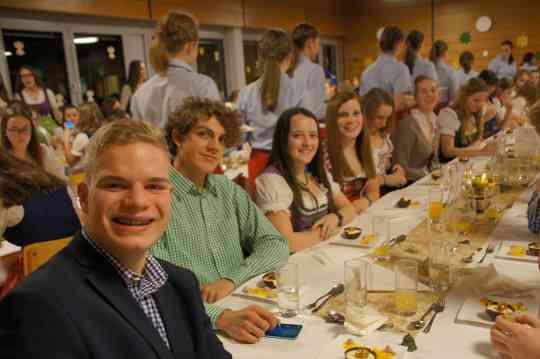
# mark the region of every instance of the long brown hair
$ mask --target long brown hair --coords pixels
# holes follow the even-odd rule
[[[383,105],[387,105],[392,108],[392,112],[389,118],[388,118],[386,126],[381,130],[384,135],[390,134],[394,130],[396,121],[395,116],[395,106],[393,98],[389,93],[379,88],[373,88],[365,94],[362,99],[361,104],[362,109],[365,120],[368,127],[371,122],[375,117],[378,109]]]
[[[288,74],[292,77],[297,66],[299,61],[300,54],[304,49],[308,40],[313,39],[317,39],[320,35],[319,31],[311,24],[304,23],[296,26],[292,33],[292,40],[294,44],[294,55],[289,69]]]
[[[270,29],[264,33],[258,45],[258,64],[262,70],[262,74],[261,79],[262,81],[260,93],[263,110],[272,112],[276,109],[278,101],[281,78],[282,74],[280,65],[292,52],[292,44],[289,35],[285,30],[277,29]]]
[[[406,51],[405,55],[404,62],[407,66],[411,75],[413,74],[414,67],[418,51],[419,51],[422,46],[424,39],[424,34],[417,30],[413,30],[407,35],[406,42]]]
[[[7,127],[9,120],[15,117],[23,117],[29,121],[31,130],[31,137],[28,145],[27,150],[31,157],[40,167],[43,166],[43,151],[39,143],[37,131],[32,120],[32,113],[29,107],[23,102],[19,100],[15,100],[10,102],[4,113],[0,126],[0,144],[3,149],[9,151],[13,148],[7,136]]]
[[[302,192],[307,192],[318,203],[316,196],[298,182],[293,173],[293,167],[289,152],[289,135],[292,118],[297,115],[303,115],[310,118],[317,124],[317,128],[319,129],[318,118],[311,112],[303,108],[297,107],[286,110],[282,113],[277,122],[273,138],[272,148],[269,161],[268,166],[274,166],[284,178],[293,192],[293,206],[297,208],[304,208],[302,197]],[[325,167],[321,145],[319,141],[319,147],[312,161],[306,166],[306,170],[320,183],[324,185],[332,195],[332,190]],[[331,194],[329,206],[331,212],[334,208],[333,197]],[[321,138],[319,130],[319,140]]]
[[[4,206],[8,207],[22,204],[31,198],[37,191],[42,192],[51,192],[66,184],[62,180],[53,175],[48,173],[41,168],[25,161],[19,160],[5,151],[0,151],[0,198],[2,198]]]
[[[150,50],[150,62],[157,73],[165,77],[169,64],[169,58],[182,50],[188,42],[198,41],[199,36],[198,31],[198,24],[195,18],[188,14],[175,11],[171,11],[160,19],[157,26]]]
[[[77,131],[85,133],[90,136],[100,128],[105,122],[104,117],[100,109],[95,102],[83,103],[79,108],[80,116],[79,120],[77,124]]]
[[[19,69],[17,73],[16,86],[16,90],[19,94],[25,88],[24,84],[22,80],[21,73],[22,70],[26,70],[30,72],[32,75],[34,79],[36,86],[36,87],[44,89],[44,85],[42,81],[35,70],[29,66],[24,65],[19,68]]]
[[[327,148],[333,176],[338,182],[342,182],[345,177],[351,177],[355,175],[346,161],[344,157],[342,143],[338,126],[338,114],[342,105],[352,100],[356,101],[360,104],[360,99],[353,91],[337,93],[327,105],[326,119],[327,135]],[[368,178],[372,178],[376,176],[375,168],[370,141],[369,132],[367,128],[367,122],[364,121],[362,132],[356,139],[355,145],[357,155],[364,169]]]
[[[470,79],[467,83],[462,86],[459,91],[457,100],[451,107],[456,113],[461,125],[460,131],[462,136],[464,133],[464,127],[465,121],[469,121],[472,118],[476,127],[478,127],[481,115],[481,111],[475,113],[471,113],[469,109],[467,104],[469,97],[481,92],[489,93],[489,89],[486,83],[480,78],[475,77]]]

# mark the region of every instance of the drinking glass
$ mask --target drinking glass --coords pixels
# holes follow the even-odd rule
[[[418,275],[418,264],[416,261],[408,259],[403,259],[398,261],[397,261],[394,267],[395,277],[395,305],[397,313],[403,316],[410,316],[415,314],[417,310],[417,297]]]
[[[278,270],[277,275],[278,305],[280,315],[286,318],[295,317],[299,312],[299,305],[300,301],[299,294],[299,271],[298,264],[292,263],[287,263]]]
[[[360,320],[363,316],[364,309],[367,304],[367,293],[371,276],[371,264],[363,259],[354,259],[344,262],[344,268],[345,298],[346,306],[345,314],[347,322],[353,324],[357,323],[360,328],[362,326]]]
[[[435,229],[441,222],[442,217],[444,210],[443,200],[444,194],[442,188],[437,187],[435,188],[430,188],[428,194],[428,211],[429,225],[430,229]]]
[[[430,283],[432,288],[437,291],[444,291],[448,289],[451,283],[450,279],[450,262],[451,256],[449,243],[445,238],[434,237],[430,239],[429,246],[430,246],[429,254],[428,267]]]
[[[388,217],[381,215],[372,215],[372,223],[371,230],[373,235],[376,236],[376,240],[380,245],[375,249],[374,253],[378,260],[387,260],[390,258],[389,253],[388,241],[391,239],[391,225],[390,220]]]

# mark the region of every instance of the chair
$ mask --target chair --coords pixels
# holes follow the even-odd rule
[[[23,272],[25,277],[26,277],[45,263],[61,250],[68,245],[72,238],[73,237],[36,243],[23,247]]]

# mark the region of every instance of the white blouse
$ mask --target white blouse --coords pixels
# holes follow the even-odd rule
[[[283,176],[276,173],[262,173],[256,180],[256,193],[255,200],[260,209],[265,213],[281,211],[285,211],[290,215],[290,207],[292,206],[294,198],[293,192]],[[321,183],[319,186],[321,190],[316,200],[308,193],[302,190],[302,204],[307,212],[316,211],[320,208],[328,205],[328,200],[327,196],[328,190]],[[333,179],[331,175],[327,173],[328,179],[334,195],[342,192],[339,186]]]
[[[378,175],[385,175],[391,166],[391,162],[392,154],[394,147],[391,140],[389,135],[385,135],[383,138],[383,144],[380,148],[376,148],[372,146],[372,153],[374,161],[377,176]]]

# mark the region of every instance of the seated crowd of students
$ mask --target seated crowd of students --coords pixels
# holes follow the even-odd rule
[[[100,109],[94,102],[59,108],[32,70],[23,66],[17,100],[1,102],[0,209],[5,239],[19,246],[76,235],[71,245],[41,270],[14,288],[0,304],[0,359],[5,352],[28,358],[70,356],[90,357],[153,354],[118,317],[113,318],[104,298],[124,289],[124,297],[112,299],[113,305],[129,306],[126,322],[134,319],[133,307],[143,309],[147,323],[136,323],[143,336],[150,336],[155,351],[172,350],[176,356],[214,358],[229,357],[210,329],[218,330],[241,342],[254,343],[279,322],[271,312],[257,305],[232,310],[216,303],[251,278],[276,268],[292,253],[302,251],[330,238],[339,228],[365,211],[384,194],[410,184],[427,175],[436,164],[457,158],[495,155],[496,148],[483,140],[501,130],[540,123],[533,110],[539,106],[538,70],[530,57],[518,72],[509,42],[503,42],[503,53],[479,74],[472,71],[473,53],[462,53],[459,72],[447,65],[448,45],[435,40],[429,60],[420,57],[424,35],[412,30],[406,38],[398,27],[385,27],[380,40],[381,55],[363,73],[360,82],[325,96],[325,71],[315,63],[320,48],[319,31],[309,24],[300,24],[291,34],[279,29],[266,30],[259,43],[260,78],[240,91],[233,107],[223,104],[213,80],[192,70],[198,56],[198,25],[194,17],[173,11],[159,21],[150,57],[157,74],[145,83],[146,71],[140,62],[133,63],[120,100],[107,99]],[[253,146],[246,189],[215,173],[227,149],[247,140]],[[110,267],[89,270],[94,289],[84,284],[85,272],[78,265],[78,256],[90,267],[107,262]],[[84,172],[87,178],[76,188],[67,184],[68,175]],[[179,338],[173,333],[172,318],[189,334]],[[171,301],[182,301],[180,310],[163,309]],[[98,333],[111,321],[110,338]],[[46,322],[38,318],[39,308],[49,311]],[[246,136],[239,129],[245,123],[254,129]],[[407,49],[404,63],[397,59],[404,45]],[[105,321],[90,322],[82,311]],[[119,280],[107,280],[102,276],[116,274]],[[61,276],[74,291],[62,287]],[[79,308],[73,303],[86,294]],[[49,330],[49,321],[57,323]]]

